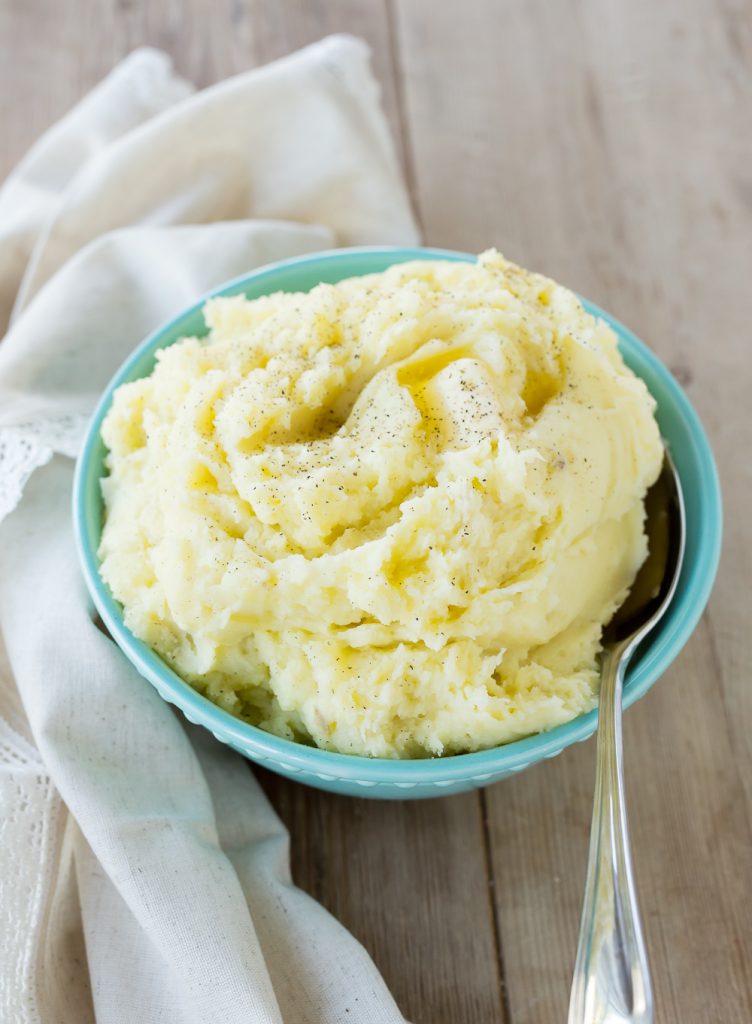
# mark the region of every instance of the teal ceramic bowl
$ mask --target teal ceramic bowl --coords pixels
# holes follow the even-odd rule
[[[282,739],[238,720],[197,693],[124,626],[122,611],[99,576],[97,552],[103,516],[100,479],[104,474],[105,449],[99,432],[116,387],[151,373],[156,351],[185,336],[207,333],[201,310],[206,297],[151,335],[134,352],[108,386],[94,414],[77,466],[74,487],[74,523],[83,573],[92,598],[111,635],[141,675],[154,685],[164,699],[180,708],[188,720],[206,727],[222,742],[277,773],[336,793],[379,798],[423,798],[455,793],[487,785],[560,753],[565,748],[592,735],[598,722],[595,710],[551,731],[482,752],[424,760],[398,761],[337,754]],[[667,369],[628,329],[587,301],[585,307],[609,323],[617,333],[625,362],[644,380],[658,403],[658,422],[678,468],[685,499],[688,531],[684,568],[672,605],[630,665],[624,695],[625,706],[639,699],[672,663],[690,636],[708,600],[718,564],[722,530],[722,507],[717,474],[706,435],[689,401]],[[445,250],[378,248],[326,251],[261,268],[214,291],[211,295],[243,295],[252,298],[277,291],[307,291],[317,284],[383,270],[391,264],[421,258],[473,262],[474,256]]]

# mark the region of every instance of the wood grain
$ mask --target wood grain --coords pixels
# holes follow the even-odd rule
[[[752,548],[747,510],[752,506],[749,340],[752,215],[752,15],[747,0],[526,1],[501,0],[189,0],[70,0],[6,0],[0,4],[0,174],[6,174],[34,139],[131,49],[148,43],[169,51],[179,71],[201,86],[264,62],[332,32],[350,31],[370,41],[387,111],[428,243],[475,250],[497,244],[507,255],[570,284],[629,323],[674,370],[702,415],[718,456],[727,510],[724,560],[710,607],[684,653],[661,683],[625,717],[628,785],[638,882],[652,958],[660,1024],[746,1024],[751,1020],[749,887],[752,882],[752,688],[748,684]],[[584,871],[592,791],[593,743],[588,743],[480,795],[403,805],[339,799],[259,773],[292,836],[295,879],[337,915],[369,949],[407,1016],[417,1024],[555,1024],[565,1018]]]

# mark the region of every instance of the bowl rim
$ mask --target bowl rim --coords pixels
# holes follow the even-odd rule
[[[131,377],[132,370],[162,346],[159,341],[198,313],[209,298],[240,293],[250,283],[261,283],[287,270],[340,262],[351,269],[337,279],[373,272],[352,270],[353,261],[386,254],[394,257],[390,264],[425,258],[474,263],[476,254],[432,247],[369,246],[326,250],[278,261],[236,277],[212,289],[149,334],[124,361],[105,388],[90,419],[76,464],[73,485],[73,522],[76,546],[85,582],[93,602],[115,641],[143,678],[153,684],[163,698],[179,707],[189,720],[202,725],[252,759],[271,762],[290,772],[303,772],[331,781],[338,779],[368,785],[389,784],[409,786],[442,781],[446,784],[514,772],[542,759],[554,756],[568,746],[587,738],[596,730],[598,707],[550,730],[480,751],[424,759],[404,760],[338,753],[282,738],[242,721],[198,693],[125,626],[119,606],[98,573],[98,538],[92,536],[89,503],[102,497],[91,492],[99,489],[98,454],[101,424],[111,404],[113,391]],[[673,409],[687,429],[699,470],[696,489],[700,494],[703,511],[712,527],[701,530],[699,553],[688,580],[673,602],[681,611],[663,642],[651,646],[626,684],[623,701],[625,709],[646,693],[681,651],[705,609],[718,568],[722,539],[722,501],[718,474],[708,439],[693,406],[669,370],[641,340],[615,317],[580,296],[586,310],[610,325],[624,345],[659,379]]]

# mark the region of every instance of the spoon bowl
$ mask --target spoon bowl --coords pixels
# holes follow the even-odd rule
[[[646,495],[645,504],[648,554],[635,579],[625,602],[621,605],[605,628],[603,636],[604,647],[630,640],[638,644],[658,622],[670,603],[677,586],[684,556],[685,542],[685,512],[680,480],[671,456],[666,449],[660,475]]]

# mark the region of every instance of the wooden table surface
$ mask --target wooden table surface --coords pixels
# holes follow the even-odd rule
[[[659,1024],[749,1024],[752,1019],[752,688],[748,678],[751,650],[752,377],[748,352],[752,336],[752,11],[748,0],[461,0],[29,0],[0,0],[0,171],[7,172],[34,139],[132,48],[148,42],[173,54],[178,70],[202,86],[276,57],[333,31],[352,31],[368,40],[416,210],[429,244],[479,251],[489,246],[582,292],[629,324],[671,366],[703,417],[718,456],[726,505],[724,557],[713,598],[689,645],[660,683],[625,718],[628,793],[639,891],[653,966]],[[482,792],[427,802],[381,803],[332,797],[265,775],[264,784],[293,835],[293,870],[298,883],[326,905],[367,946],[408,1018],[416,1024],[554,1024],[565,1020],[583,882],[593,782],[593,741]]]

